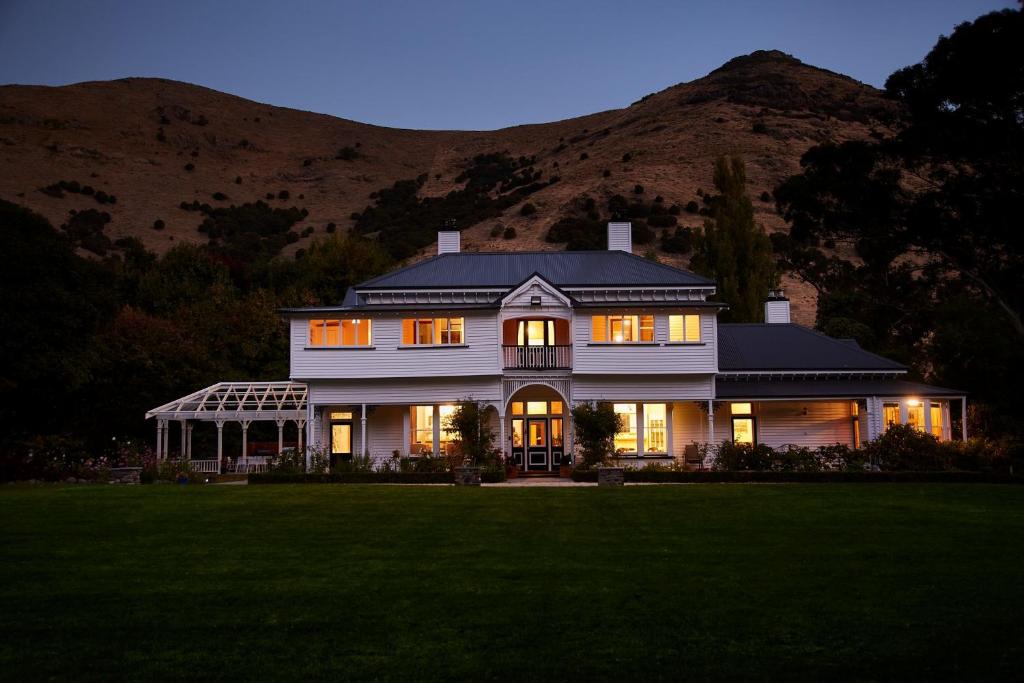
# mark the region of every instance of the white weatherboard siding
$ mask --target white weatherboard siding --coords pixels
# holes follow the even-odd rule
[[[342,380],[309,382],[309,402],[318,405],[358,405],[364,403],[371,405],[389,404],[398,405],[410,405],[454,402],[467,398],[488,402],[501,402],[501,384],[497,377],[479,377],[475,378],[387,379],[369,381],[363,380]]]
[[[812,448],[839,443],[853,446],[852,417],[850,401],[769,401],[753,402],[757,441],[774,448],[789,444],[795,444]],[[716,443],[732,438],[732,417],[728,401],[717,405],[715,413]]]
[[[708,429],[707,414],[696,402],[690,401],[673,403],[672,420],[672,428],[673,432],[672,445],[673,455],[678,458],[683,457],[685,446],[695,443],[699,444],[707,442]]]
[[[681,307],[669,309],[595,309],[577,310],[573,323],[573,370],[575,374],[638,374],[669,373],[688,374],[715,373],[718,369],[716,338],[716,319],[714,314],[701,313],[701,344],[677,344],[668,342],[668,315],[699,312]],[[621,344],[591,343],[591,315],[653,314],[655,318],[655,341],[651,343]]]
[[[308,319],[293,318],[290,325],[291,377],[300,381],[342,378],[438,377],[481,375],[495,375],[500,373],[497,348],[500,344],[494,312],[459,311],[437,312],[424,311],[414,314],[419,317],[464,317],[465,344],[457,346],[401,346],[402,318],[413,314],[376,314],[367,317],[372,321],[371,336],[372,346],[367,348],[308,347]]]
[[[503,307],[525,309],[531,311],[537,310],[538,306],[532,303],[532,297],[540,297],[540,309],[552,308],[566,310],[566,297],[558,292],[553,290],[543,282],[535,280],[527,283],[517,291],[507,296],[503,303]]]
[[[599,376],[592,375],[578,377],[574,376],[572,382],[572,401],[609,401],[668,402],[686,399],[708,399],[713,397],[713,375],[695,376],[637,375],[630,376],[612,375]]]

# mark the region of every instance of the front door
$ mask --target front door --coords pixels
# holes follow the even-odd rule
[[[528,418],[527,423],[527,471],[550,471],[550,454],[549,423],[548,418]]]
[[[330,463],[331,467],[336,466],[339,461],[348,461],[352,459],[352,433],[353,423],[351,419],[345,420],[332,420],[330,424],[330,443],[331,447],[330,458]]]

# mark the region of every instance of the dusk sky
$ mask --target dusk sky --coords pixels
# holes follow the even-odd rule
[[[0,83],[59,85],[132,76],[162,77],[194,83],[266,103],[314,111],[375,124],[409,128],[492,129],[516,124],[551,121],[625,106],[645,95],[703,75],[733,57],[759,49],[779,49],[811,64],[837,71],[879,87],[893,70],[922,59],[940,34],[948,34],[956,24],[1016,3],[996,0],[901,0],[738,2],[576,2],[402,2],[258,1],[89,2],[0,0]]]

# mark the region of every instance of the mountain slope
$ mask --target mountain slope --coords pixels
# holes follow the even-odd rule
[[[400,180],[426,175],[419,195],[440,196],[460,187],[455,180],[475,155],[501,151],[536,158],[535,167],[560,180],[528,197],[537,213],[521,217],[518,205],[507,209],[502,217],[464,228],[465,249],[563,248],[543,241],[549,226],[571,210],[577,197],[589,196],[601,203],[616,193],[630,197],[640,184],[648,201],[659,194],[667,205],[698,200],[697,189],[711,190],[712,161],[723,153],[740,153],[747,162],[749,189],[761,221],[769,231],[786,229],[771,205],[756,198],[799,169],[799,156],[814,143],[864,138],[891,121],[895,109],[877,90],[841,75],[812,67],[779,52],[758,52],[732,60],[703,78],[667,88],[625,108],[562,121],[483,132],[421,131],[384,128],[323,115],[261,104],[194,85],[159,79],[126,79],[58,87],[0,86],[0,197],[36,209],[59,227],[72,209],[99,208],[112,216],[104,232],[112,239],[133,235],[158,253],[181,241],[206,241],[197,228],[203,217],[178,207],[184,201],[222,206],[262,200],[273,206],[306,208],[310,214],[297,228],[311,227],[316,237],[332,222],[343,230],[354,224],[351,215],[374,203],[371,194]],[[116,196],[116,203],[99,204],[92,195],[40,191],[64,179]],[[814,306],[808,293],[791,283],[797,317],[805,319]],[[489,236],[496,223],[517,229],[515,241]],[[679,218],[681,225],[700,225],[701,217],[684,213]],[[684,257],[667,256],[665,260],[685,266]],[[151,227],[158,218],[167,226],[159,232]],[[303,246],[304,238],[285,253]]]

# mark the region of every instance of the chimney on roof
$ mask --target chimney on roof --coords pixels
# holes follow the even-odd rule
[[[769,291],[769,295],[764,304],[764,321],[769,324],[790,323],[790,303],[788,298],[786,298],[782,289],[774,289]]]
[[[459,253],[461,249],[460,242],[461,233],[457,230],[443,230],[438,232],[437,242],[438,244],[438,255],[449,253]]]
[[[624,251],[628,253],[632,253],[631,222],[609,222],[607,227],[608,243],[608,249]]]

